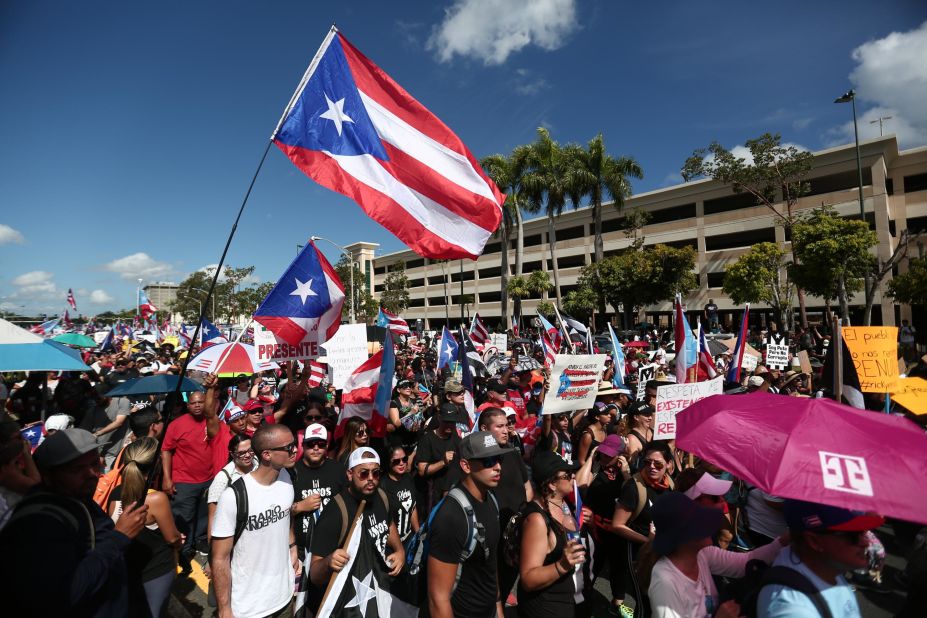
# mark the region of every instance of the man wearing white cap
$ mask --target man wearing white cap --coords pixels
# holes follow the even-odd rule
[[[328,439],[327,429],[319,423],[313,423],[306,428],[302,442],[303,455],[290,471],[293,478],[295,496],[292,510],[295,520],[296,541],[299,547],[307,551],[310,546],[314,527],[328,503],[343,490],[346,480],[344,469],[341,465],[327,457]]]
[[[390,505],[388,495],[378,486],[381,473],[380,459],[376,451],[368,447],[360,447],[352,452],[348,459],[347,486],[333,499],[315,525],[310,548],[312,553],[310,576],[313,584],[324,589],[333,573],[341,572],[351,557],[342,547],[347,536],[351,521],[364,500],[364,515],[361,522],[367,535],[372,537],[378,553],[391,577],[398,576],[405,563],[405,554],[394,519],[395,505]]]

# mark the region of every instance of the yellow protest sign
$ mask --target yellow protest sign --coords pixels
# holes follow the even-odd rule
[[[891,399],[913,413],[918,415],[927,414],[927,380],[921,378],[911,377],[909,378],[902,378],[897,381],[895,389],[891,394]]]
[[[842,331],[844,341],[849,351],[856,369],[862,392],[872,392],[885,393],[893,390],[899,378],[898,365],[897,327],[844,327]]]

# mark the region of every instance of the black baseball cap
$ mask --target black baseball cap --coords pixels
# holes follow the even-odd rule
[[[464,437],[460,444],[459,449],[460,457],[464,459],[480,459],[502,455],[509,451],[499,445],[492,433],[488,432],[479,431]]]
[[[536,454],[531,463],[531,475],[535,483],[539,485],[552,478],[562,471],[569,472],[573,472],[579,468],[576,465],[566,462],[561,456],[554,452],[550,451],[541,451]]]

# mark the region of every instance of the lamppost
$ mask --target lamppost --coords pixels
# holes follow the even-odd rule
[[[354,275],[354,268],[355,264],[352,253],[348,252],[345,248],[327,238],[316,236],[311,236],[310,240],[314,242],[315,241],[323,240],[329,243],[341,251],[345,255],[349,257],[349,266],[350,308],[349,317],[351,324],[355,323],[355,298]]]
[[[136,317],[138,318],[140,314],[140,309],[139,307],[140,303],[140,299],[141,285],[143,281],[142,277],[137,279],[138,285],[137,284],[136,303]]]
[[[852,107],[855,141],[856,158],[858,177],[858,196],[861,220],[866,223],[863,190],[863,181],[857,119],[855,103],[855,90],[851,89],[843,95],[834,100],[834,103],[845,103],[850,102]],[[870,290],[870,278],[868,270],[865,275],[864,294],[867,299],[870,294],[874,294],[874,290]]]
[[[212,297],[212,320],[215,321],[216,319],[215,300],[215,296],[213,293]],[[206,296],[208,299],[210,296],[209,292],[205,290],[199,288],[191,287],[192,290],[203,292]],[[200,303],[200,316],[202,313],[202,303]]]

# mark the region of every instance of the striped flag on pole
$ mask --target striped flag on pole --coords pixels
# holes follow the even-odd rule
[[[434,259],[477,258],[501,220],[501,207],[505,198],[461,140],[447,126],[352,45],[333,27],[306,71],[271,138],[298,168],[320,184],[353,199],[369,215],[421,256]]]
[[[725,379],[729,382],[740,382],[741,378],[741,369],[746,343],[746,334],[749,316],[749,303],[746,303],[742,318],[737,340],[732,356],[732,360]]]
[[[67,301],[70,306],[73,310],[77,311],[77,307],[75,298],[73,292],[71,288],[68,288]]]
[[[380,308],[376,324],[381,327],[388,329],[389,331],[398,335],[409,335],[411,331],[406,321],[397,315],[390,312],[381,307]]]
[[[470,337],[478,351],[482,351],[490,339],[489,332],[478,313],[475,313],[473,317],[469,333]]]
[[[319,386],[327,376],[327,367],[325,364],[312,360],[307,361],[309,372],[309,376],[307,380],[307,386],[310,388],[315,388]]]
[[[345,424],[350,417],[359,417],[365,420],[373,437],[383,437],[386,432],[386,426],[395,370],[395,354],[390,332],[387,331],[383,348],[354,370],[345,383],[342,395],[342,408],[336,431],[336,438],[343,434]]]

